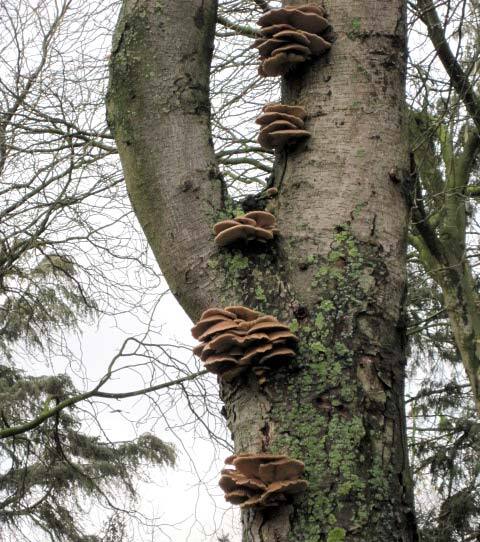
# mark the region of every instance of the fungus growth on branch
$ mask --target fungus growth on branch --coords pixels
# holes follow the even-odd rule
[[[318,57],[329,51],[331,44],[323,35],[330,27],[326,17],[326,11],[318,5],[304,5],[302,6],[288,6],[283,8],[270,10],[259,19],[258,23],[261,27],[260,31],[263,37],[256,40],[252,46],[258,49],[260,57],[259,75],[266,77],[279,76],[284,75],[294,67],[309,60],[313,57]]]
[[[201,358],[206,370],[218,375],[225,381],[230,381],[250,368],[257,376],[260,384],[265,384],[268,372],[288,361],[295,357],[295,347],[298,339],[290,330],[288,326],[279,322],[274,316],[266,315],[248,308],[239,306],[232,306],[224,309],[216,308],[209,309],[202,314],[200,320],[192,329],[192,336],[202,342],[193,349],[193,353]]]
[[[258,138],[259,144],[266,149],[282,149],[288,146],[292,146],[305,139],[310,137],[311,133],[304,129],[307,112],[302,106],[292,106],[276,103],[269,103],[264,106],[262,110],[262,114],[255,120],[261,127]]]
[[[219,485],[225,493],[225,500],[233,504],[238,504],[241,508],[264,507],[272,507],[284,505],[290,501],[292,496],[305,491],[308,486],[308,482],[300,477],[304,474],[304,464],[300,461],[288,457],[284,455],[274,455],[263,453],[257,454],[244,454],[230,456],[225,460],[225,464],[234,468],[226,468],[222,470]]]

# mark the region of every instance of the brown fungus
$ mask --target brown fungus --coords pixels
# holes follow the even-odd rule
[[[256,120],[256,123],[262,126],[269,125],[276,121],[287,121],[291,124],[293,124],[295,128],[303,129],[305,125],[304,121],[299,117],[285,113],[277,112],[270,112],[261,114]]]
[[[266,149],[281,149],[288,146],[292,146],[310,136],[310,132],[304,129],[304,121],[307,114],[304,108],[300,106],[292,106],[281,104],[270,104],[264,106],[261,114],[256,121],[261,127],[258,138],[259,144]]]
[[[268,103],[263,106],[262,110],[266,113],[274,112],[290,114],[299,118],[303,120],[306,118],[307,114],[306,110],[300,106],[295,106],[278,103]]]
[[[324,8],[314,5],[303,5],[301,6],[288,6],[283,8],[270,10],[261,17],[258,22],[261,28],[260,32],[262,36],[254,42],[253,47],[258,49],[260,57],[259,74],[265,77],[281,76],[286,74],[297,65],[324,54],[330,49],[331,44],[323,35],[330,28]]]
[[[306,59],[303,55],[281,52],[266,59],[262,62],[259,68],[259,75],[266,77],[273,77],[283,75],[289,71],[294,65],[303,63]]]
[[[293,496],[306,490],[309,482],[301,478],[304,472],[304,464],[300,461],[288,457],[284,455],[273,455],[265,453],[258,454],[243,454],[231,456],[225,460],[226,464],[235,467],[222,470],[219,485],[225,493],[225,499],[232,504],[239,504],[241,508],[266,507],[280,506],[289,502]]]
[[[201,342],[193,349],[193,353],[201,358],[206,370],[215,374],[224,380],[229,381],[250,369],[258,376],[261,385],[265,384],[270,371],[295,357],[295,349],[298,339],[290,330],[288,326],[279,322],[274,316],[263,314],[250,308],[239,306],[231,306],[224,309],[211,309],[204,312],[201,319],[192,329],[192,335]],[[265,225],[269,224],[269,216],[263,216],[258,212],[257,220],[266,220]]]
[[[271,241],[278,232],[274,215],[264,211],[253,211],[234,219],[224,220],[214,225],[215,243],[220,247],[224,247],[238,242],[261,241]]]
[[[291,146],[297,144],[297,143],[310,137],[310,133],[307,130],[289,129],[278,130],[268,133],[260,132],[258,139],[259,144],[265,149],[282,149],[287,146]]]

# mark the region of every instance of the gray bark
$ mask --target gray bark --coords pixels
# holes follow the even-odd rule
[[[273,542],[409,541],[417,540],[405,442],[403,394],[405,358],[402,313],[405,279],[405,242],[407,211],[402,183],[393,182],[390,170],[406,178],[406,153],[403,121],[405,53],[405,0],[340,0],[325,2],[337,37],[330,55],[285,78],[283,93],[285,102],[304,105],[310,114],[306,127],[314,134],[305,145],[277,159],[275,184],[279,189],[276,212],[281,234],[280,241],[261,250],[252,246],[241,250],[215,250],[211,228],[222,210],[223,196],[212,149],[209,129],[208,78],[216,2],[209,0],[178,0],[174,3],[151,0],[125,0],[114,42],[108,108],[134,208],[167,280],[192,320],[208,307],[239,303],[269,313],[292,325],[300,338],[299,354],[294,363],[271,374],[268,384],[261,389],[252,374],[220,388],[237,452],[257,451],[282,452],[305,462],[309,489],[291,505],[272,512],[252,511],[243,514],[244,542]]]

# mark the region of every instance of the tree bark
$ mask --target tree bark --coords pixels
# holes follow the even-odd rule
[[[404,125],[405,0],[338,0],[326,3],[336,38],[330,57],[315,62],[284,78],[283,101],[306,106],[311,140],[291,153],[277,157],[275,184],[279,190],[275,211],[282,236],[271,246],[218,251],[214,248],[211,227],[225,210],[220,181],[213,155],[209,130],[208,77],[216,3],[210,0],[125,0],[114,42],[108,107],[110,123],[114,130],[132,203],[165,276],[188,314],[195,320],[206,307],[240,303],[273,315],[290,324],[301,340],[296,361],[270,375],[267,385],[260,388],[253,374],[219,386],[237,452],[282,452],[305,462],[309,489],[291,505],[272,511],[250,511],[242,514],[245,542],[417,541],[406,447],[403,393],[405,360],[402,312],[405,284],[407,207],[402,178],[407,171]]]

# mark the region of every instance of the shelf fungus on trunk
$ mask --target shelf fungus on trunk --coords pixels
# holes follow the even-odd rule
[[[261,126],[258,138],[259,144],[266,149],[282,149],[288,146],[292,146],[307,138],[311,135],[305,128],[305,120],[307,113],[303,107],[299,106],[293,106],[276,103],[268,103],[262,109],[262,114],[256,119],[256,123]]]
[[[274,215],[265,211],[251,211],[242,216],[222,221],[214,225],[215,243],[220,247],[224,247],[239,242],[243,242],[258,241],[262,242],[271,241],[278,232]]]
[[[252,370],[256,375],[261,385],[265,384],[269,372],[295,357],[295,349],[298,339],[290,330],[288,326],[279,322],[274,316],[266,315],[248,308],[239,306],[231,306],[224,309],[216,308],[209,309],[202,314],[200,320],[192,329],[192,336],[201,343],[193,349],[193,353],[201,358],[206,369],[226,381],[230,381],[247,370]]]
[[[263,507],[273,507],[288,504],[293,495],[304,492],[308,486],[308,482],[301,478],[304,472],[304,464],[300,461],[288,457],[284,455],[273,455],[265,453],[249,454],[234,455],[227,458],[225,462],[230,468],[222,469],[219,485],[225,493],[225,500],[242,508]]]
[[[261,26],[262,37],[256,40],[252,46],[258,49],[260,56],[259,75],[266,77],[279,76],[284,75],[297,65],[324,54],[330,49],[331,44],[324,35],[330,26],[326,18],[326,12],[322,7],[315,5],[304,5],[300,6],[288,6],[283,8],[270,10],[261,17],[257,23]]]

